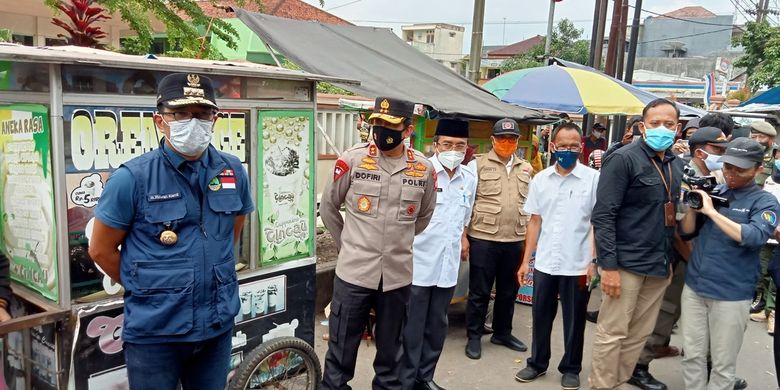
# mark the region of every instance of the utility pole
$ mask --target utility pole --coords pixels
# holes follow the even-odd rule
[[[549,63],[551,43],[552,41],[553,28],[554,20],[555,4],[556,0],[550,0],[548,20],[547,35],[545,43],[544,55],[545,57],[545,62]]]
[[[756,22],[759,23],[765,20],[768,7],[769,3],[768,5],[769,0],[758,0],[757,4],[756,17]]]
[[[590,38],[591,38],[590,47],[589,53],[588,66],[595,68],[597,68],[594,61],[597,43],[596,37],[598,33],[599,22],[598,24],[600,12],[600,2],[606,0],[595,0],[594,9],[593,23]]]
[[[601,69],[602,56],[604,35],[608,5],[609,0],[599,0],[599,14],[598,19],[597,32],[595,37],[596,43],[593,66],[596,69]]]
[[[624,81],[631,84],[633,80],[633,74],[636,55],[639,36],[640,21],[642,5],[642,0],[636,0],[635,5],[630,38],[628,56],[626,65],[626,69],[624,77]]]
[[[472,28],[472,35],[470,56],[469,79],[478,84],[480,77],[480,69],[482,49],[483,39],[484,12],[485,6],[485,0],[475,0],[474,5],[474,10]]]
[[[605,68],[605,73],[610,76],[614,77],[616,68],[617,50],[619,39],[619,25],[621,20],[622,0],[613,0],[613,10],[609,38]]]
[[[628,0],[622,0],[622,5],[620,26],[619,33],[619,40],[617,48],[617,60],[616,73],[615,77],[619,79],[623,78],[624,63],[626,47],[626,38],[628,18]]]

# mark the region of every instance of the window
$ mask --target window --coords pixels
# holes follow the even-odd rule
[[[52,38],[45,38],[45,46],[63,46],[67,45],[67,43],[64,39]]]
[[[426,33],[426,43],[433,44],[434,42],[434,30],[427,30]]]
[[[0,90],[18,91],[49,92],[49,81],[48,64],[29,63],[6,61],[0,61]]]
[[[12,34],[12,42],[18,44],[26,46],[32,46],[34,45],[34,41],[33,36],[16,34]]]

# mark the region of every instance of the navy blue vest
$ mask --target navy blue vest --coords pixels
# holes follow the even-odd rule
[[[227,181],[243,179],[241,163],[236,157],[219,152],[213,146],[209,146],[205,178],[201,200],[189,185],[188,178],[177,169],[161,147],[129,161],[124,166],[129,169],[135,180],[135,216],[121,249],[121,278],[125,291],[124,298],[125,310],[123,338],[127,342],[144,343],[202,341],[219,335],[232,328],[234,318],[240,307],[235,266],[233,230],[235,215],[243,206],[237,185],[219,186],[212,182],[214,178],[231,177]],[[160,241],[161,232],[172,229],[178,237],[176,244],[166,245]]]

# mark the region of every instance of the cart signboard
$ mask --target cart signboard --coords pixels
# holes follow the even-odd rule
[[[260,266],[264,267],[310,256],[314,253],[313,243],[314,233],[314,189],[311,181],[314,157],[314,149],[311,144],[312,140],[314,119],[312,111],[264,111],[259,114],[260,133],[262,137],[258,143],[258,155],[262,169],[257,170],[258,188],[260,231]]]
[[[11,275],[12,279],[36,291],[50,300],[58,301],[58,282],[56,250],[56,227],[55,223],[48,109],[41,105],[0,105],[0,182],[1,199],[0,212],[2,218],[2,239],[0,246],[11,262]]]

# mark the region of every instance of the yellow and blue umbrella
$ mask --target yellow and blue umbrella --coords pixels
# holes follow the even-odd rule
[[[579,114],[589,114],[610,115],[616,114],[631,115],[640,114],[647,103],[657,98],[657,96],[599,72],[577,68],[551,65],[547,66],[523,69],[503,74],[487,82],[483,87],[503,101],[509,103],[528,108]],[[702,116],[702,111],[677,103],[685,115]]]

